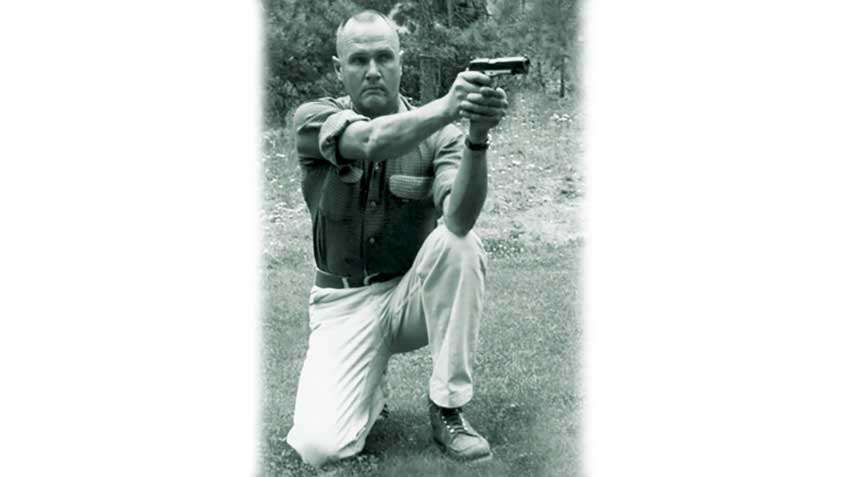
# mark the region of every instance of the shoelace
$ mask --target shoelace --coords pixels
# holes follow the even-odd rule
[[[440,408],[441,419],[448,429],[451,434],[462,432],[470,435],[469,431],[465,427],[463,419],[461,415],[461,408],[450,409],[448,408]]]

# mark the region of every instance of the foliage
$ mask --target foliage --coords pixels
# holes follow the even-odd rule
[[[344,92],[334,73],[331,59],[335,52],[335,29],[341,21],[357,10],[371,8],[391,15],[400,28],[401,44],[404,53],[401,92],[419,103],[433,94],[442,95],[448,90],[457,73],[464,70],[469,60],[475,57],[526,55],[532,59],[531,74],[529,78],[503,78],[498,83],[505,87],[531,87],[541,89],[567,80],[569,93],[576,94],[578,79],[573,65],[579,61],[578,0],[496,0],[487,2],[480,0],[420,0],[401,2],[386,0],[265,0],[266,48],[266,121],[269,126],[283,126],[286,113],[303,101],[322,96],[341,96]],[[436,91],[421,90],[432,83]]]
[[[342,95],[343,91],[334,74],[331,58],[335,53],[335,31],[339,22],[357,10],[357,6],[348,0],[312,0],[308,2],[293,0],[265,0],[266,60],[265,64],[266,104],[266,119],[271,124],[281,124],[287,111],[305,99],[331,95]]]

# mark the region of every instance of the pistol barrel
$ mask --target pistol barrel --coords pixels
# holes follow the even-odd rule
[[[469,64],[468,69],[474,71],[479,71],[490,76],[504,75],[509,74],[513,75],[518,74],[527,74],[529,70],[530,61],[527,57],[521,56],[513,57],[489,58],[480,58],[472,60]]]

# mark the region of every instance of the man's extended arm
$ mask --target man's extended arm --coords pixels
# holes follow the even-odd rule
[[[415,110],[378,117],[367,121],[357,121],[350,124],[344,131],[338,141],[339,151],[344,158],[353,160],[362,159],[369,161],[381,161],[408,153],[429,136],[460,116],[460,109],[469,94],[480,92],[482,87],[490,83],[492,79],[479,72],[468,71],[459,74],[450,90],[446,95]]]
[[[342,157],[353,160],[362,159],[370,161],[381,161],[406,154],[429,136],[453,120],[447,107],[445,98],[440,98],[414,110],[378,117],[368,121],[357,121],[350,124],[339,139],[338,146]]]
[[[463,156],[450,192],[445,198],[443,206],[446,227],[457,236],[464,236],[472,229],[481,211],[487,195],[487,154],[485,150],[479,151],[473,151],[464,146]],[[468,139],[473,143],[481,143],[486,141],[486,133],[481,137],[470,134]]]
[[[507,102],[503,90],[490,88],[491,78],[478,72],[466,71],[458,76],[448,94],[416,110],[378,117],[368,121],[354,121],[345,128],[338,140],[338,148],[343,158],[357,160],[381,161],[406,154],[426,138],[458,117],[464,117],[470,120],[469,141],[480,144],[486,141],[489,129],[496,126],[505,113]],[[486,151],[472,151],[464,147],[463,156],[449,194],[442,204],[447,228],[459,236],[467,234],[473,227],[482,209],[487,193],[487,172]]]
[[[487,195],[487,157],[486,150],[473,151],[465,146],[462,159],[450,193],[445,198],[443,206],[446,227],[456,235],[463,236],[472,229],[481,211]],[[469,95],[468,100],[462,106],[462,116],[470,119],[469,141],[474,144],[486,143],[489,129],[497,125],[504,114],[508,104],[503,89],[481,88],[481,94],[477,93]]]

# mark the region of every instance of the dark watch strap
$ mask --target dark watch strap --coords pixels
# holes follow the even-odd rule
[[[487,150],[489,146],[489,144],[488,140],[483,143],[479,144],[471,143],[467,136],[465,139],[466,148],[467,146],[469,150],[476,151],[480,151]]]

